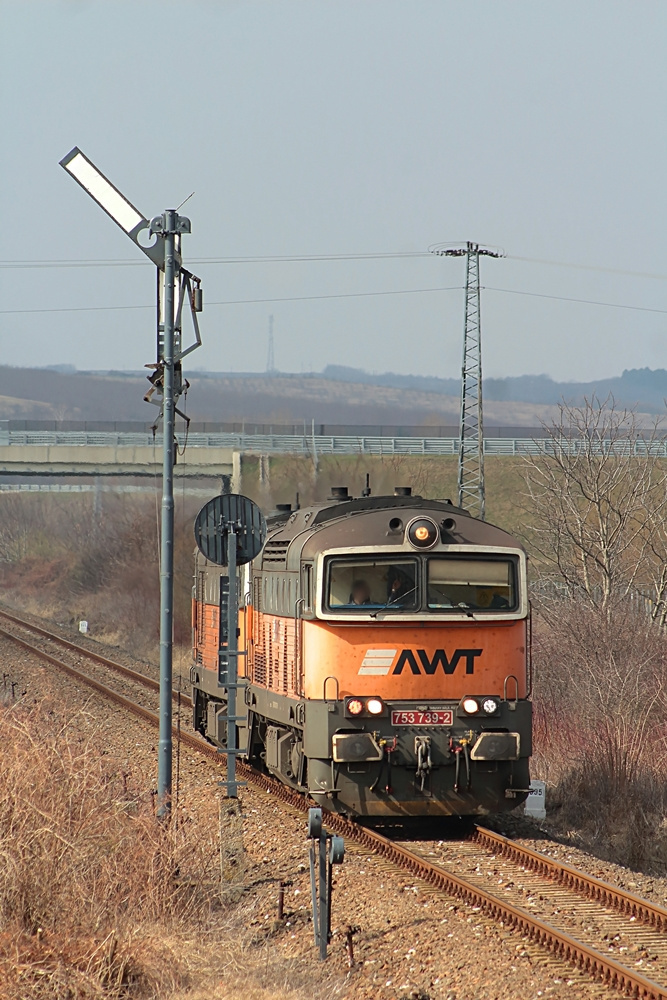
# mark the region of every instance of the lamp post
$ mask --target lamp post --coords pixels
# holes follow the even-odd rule
[[[145,399],[160,405],[163,422],[163,457],[160,576],[160,691],[157,813],[159,818],[168,820],[171,810],[172,769],[172,718],[174,515],[173,479],[176,404],[183,389],[181,361],[183,357],[202,344],[196,314],[202,307],[200,280],[183,268],[180,247],[181,235],[191,231],[190,221],[171,208],[149,222],[76,146],[60,161],[61,165],[158,268],[157,338],[157,357],[150,380],[152,387]],[[181,316],[185,296],[189,299],[196,342],[184,351],[181,345]],[[155,238],[148,246],[139,242],[139,235],[145,231]],[[151,399],[156,392],[161,401]]]

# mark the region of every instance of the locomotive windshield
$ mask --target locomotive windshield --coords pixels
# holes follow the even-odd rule
[[[439,558],[433,557],[428,560],[427,586],[428,606],[431,610],[441,610],[462,608],[483,611],[514,611],[517,607],[516,575],[514,561],[505,559],[453,558]]]
[[[327,602],[329,610],[367,613],[374,610],[401,611],[417,609],[419,591],[416,559],[381,560],[357,558],[353,559],[332,559],[329,564]]]
[[[326,592],[326,607],[333,612],[356,613],[429,611],[442,614],[474,612],[499,614],[518,611],[517,564],[514,558],[468,556],[451,554],[453,556],[395,557],[374,558],[370,556],[351,558],[332,558],[327,561]]]

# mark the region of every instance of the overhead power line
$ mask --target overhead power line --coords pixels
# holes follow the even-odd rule
[[[488,286],[483,286],[485,290],[517,295],[562,301],[583,304],[637,311],[665,314],[667,313],[667,309],[663,309],[633,305],[570,297],[551,295],[544,293],[538,293],[521,290],[500,288]]]
[[[376,291],[302,296],[273,297],[236,300],[206,301],[206,307],[245,304],[336,299],[407,294],[415,294],[448,291],[459,291],[463,286]],[[131,310],[153,309],[155,305],[115,305],[113,306],[57,307],[26,309],[10,309],[0,310],[0,314],[54,313],[69,312]]]
[[[667,274],[645,272],[597,265],[557,261],[545,259],[533,258],[507,254],[507,259],[518,261],[550,266],[614,274],[624,276],[653,279],[658,280],[667,280]]]
[[[245,304],[257,304],[279,302],[304,301],[411,294],[417,294],[461,290],[464,286],[450,286],[429,288],[407,289],[314,295],[255,298],[236,300],[207,301],[206,306],[223,306]],[[536,293],[523,290],[483,286],[485,290],[509,294],[604,307],[661,314],[667,314],[667,309],[662,309],[628,304]],[[26,309],[0,309],[0,314],[19,314],[131,310],[151,309],[155,307],[146,305],[116,305],[112,306],[57,307]]]
[[[428,251],[398,251],[396,252],[383,252],[327,254],[258,255],[190,258],[193,263],[211,265],[268,263],[288,263],[393,259],[423,258],[431,255]],[[0,260],[0,269],[28,269],[114,267],[137,267],[150,266],[150,262],[141,260],[119,259],[64,259],[22,260]],[[507,254],[505,259],[540,265],[591,271],[652,280],[667,280],[667,273],[644,272],[601,265],[552,260]]]
[[[205,264],[231,264],[288,262],[311,262],[324,261],[409,258],[429,256],[428,252],[390,252],[312,255],[302,254],[271,256],[272,255],[253,256],[189,258],[192,263]],[[10,269],[51,268],[107,267],[114,266],[123,267],[127,266],[134,267],[149,266],[151,262],[116,259],[77,260],[0,260],[0,268]]]

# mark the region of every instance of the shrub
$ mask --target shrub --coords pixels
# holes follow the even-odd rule
[[[574,599],[555,600],[538,615],[535,646],[535,770],[551,784],[551,802],[566,825],[577,828],[609,858],[639,867],[663,866],[667,858],[667,845],[656,842],[667,812],[667,742],[664,734],[667,721],[667,678],[665,674],[665,648],[663,631],[633,602],[623,598],[600,609]]]
[[[20,704],[0,709],[0,865],[4,874],[0,884],[0,993],[3,998],[125,996],[150,996],[174,984],[174,959],[165,962],[164,947],[152,934],[140,930],[159,923],[163,931],[184,924],[201,926],[219,902],[212,888],[218,864],[216,841],[188,823],[177,829],[155,822],[150,795],[139,790],[132,775],[120,769],[91,743],[82,743],[43,708],[26,709]]]

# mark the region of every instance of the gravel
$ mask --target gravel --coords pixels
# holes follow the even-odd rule
[[[326,995],[369,1000],[531,1000],[545,996],[554,1000],[620,996],[470,908],[437,893],[382,860],[348,842],[344,864],[335,869],[332,920],[334,934],[326,964],[320,963],[313,943],[305,818],[277,803],[272,796],[248,786],[242,790],[243,842],[245,849],[245,889],[243,897],[251,943],[264,947],[268,941],[273,955],[283,955],[287,968],[292,961],[314,986],[301,994],[310,1000],[323,989]],[[0,640],[3,672],[27,691],[26,700],[62,698],[72,711],[70,725],[88,739],[92,734],[106,752],[141,775],[149,789],[155,786],[157,732],[38,660],[6,640]],[[520,835],[530,845],[663,904],[667,900],[667,880],[644,877],[547,838],[533,825],[516,828],[516,821],[503,821],[498,828],[510,836]],[[210,797],[218,795],[219,766],[185,748],[181,755],[177,815],[184,821],[191,812],[210,807]],[[354,966],[350,969],[345,944],[346,928],[359,928],[354,935]],[[277,921],[277,903],[280,881],[291,883],[285,887],[285,920]]]
[[[486,824],[495,830],[530,848],[541,852],[554,859],[571,865],[606,882],[667,908],[667,876],[637,871],[598,857],[584,848],[580,843],[576,831],[565,833],[548,820],[538,823],[518,813],[507,817],[498,818]]]

